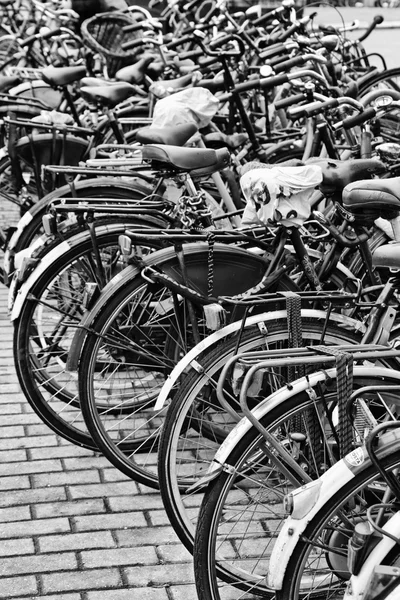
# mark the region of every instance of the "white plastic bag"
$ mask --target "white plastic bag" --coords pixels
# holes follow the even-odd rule
[[[73,119],[70,115],[53,110],[51,111],[42,110],[39,115],[32,118],[31,122],[35,123],[35,122],[43,124],[56,125],[60,126],[61,130],[64,125],[69,126],[74,125]],[[32,133],[45,133],[45,130],[39,128],[37,129],[32,129]]]
[[[167,126],[171,126],[188,123],[195,123],[199,129],[208,125],[218,110],[219,101],[208,89],[199,87],[185,89],[160,100],[155,105],[151,127],[161,128]],[[189,140],[193,141],[194,136]]]
[[[318,165],[311,164],[298,167],[275,166],[271,168],[259,168],[249,171],[242,176],[240,181],[242,190],[246,200],[246,205],[242,219],[242,225],[273,225],[279,223],[288,226],[295,226],[300,227],[310,215],[311,209],[309,201],[311,191],[322,182],[322,168]]]

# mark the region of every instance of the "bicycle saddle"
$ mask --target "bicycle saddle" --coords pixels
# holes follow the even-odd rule
[[[13,87],[21,83],[22,80],[17,76],[0,76],[0,92],[5,92],[12,88]]]
[[[230,159],[230,154],[228,150],[224,148],[219,150],[196,148],[182,148],[174,146],[164,145],[148,145],[143,147],[142,152],[143,160],[151,161],[153,163],[161,163],[160,167],[168,168],[175,171],[187,171],[193,176],[208,175],[223,169],[229,165]]]
[[[117,80],[126,82],[139,84],[143,82],[146,72],[148,65],[154,61],[155,57],[152,55],[144,55],[139,61],[132,65],[127,66],[122,68],[116,72],[115,76]]]
[[[218,91],[224,91],[225,89],[225,82],[223,78],[219,77],[212,79],[205,79],[201,80],[196,84],[200,87],[206,88],[207,89],[213,93],[217,92]]]
[[[160,96],[158,90],[164,90],[166,94],[171,90],[177,90],[185,87],[191,84],[192,80],[192,74],[188,74],[183,76],[176,79],[167,80],[163,81],[156,81],[155,84],[157,87],[157,95]]]
[[[400,242],[391,242],[393,243],[383,245],[375,249],[372,255],[372,262],[374,266],[400,269]]]
[[[136,140],[143,144],[158,144],[176,146],[183,146],[198,130],[197,126],[193,123],[186,123],[174,126],[158,128],[146,127],[139,129],[136,134]]]
[[[94,77],[83,77],[80,81],[81,88],[82,87],[92,87],[97,86],[95,87],[104,86],[114,86],[119,84],[120,82],[115,81],[111,81]]]
[[[113,107],[136,93],[136,90],[134,86],[125,82],[121,82],[115,85],[93,86],[83,86],[80,90],[82,95],[87,102],[99,102],[109,107]]]
[[[309,164],[317,164],[322,168],[323,180],[319,187],[323,193],[327,195],[342,191],[344,187],[352,182],[384,173],[386,169],[383,163],[379,160],[375,158],[369,159],[357,159],[345,161],[329,159],[314,158],[306,162]]]
[[[351,212],[355,212],[368,213],[372,210],[377,210],[379,215],[382,209],[400,211],[400,177],[395,178],[358,181],[347,185],[343,192],[343,205]]]
[[[60,67],[48,66],[42,70],[41,76],[43,80],[47,83],[52,86],[62,86],[79,80],[86,75],[86,67],[82,66],[64,67]]]

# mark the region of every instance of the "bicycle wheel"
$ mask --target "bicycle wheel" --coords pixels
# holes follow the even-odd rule
[[[125,231],[127,224],[137,227],[146,227],[145,218],[96,228],[96,236],[103,267],[101,281],[99,267],[94,254],[90,232],[82,232],[54,249],[42,258],[40,265],[48,265],[37,278],[33,271],[33,282],[28,278],[26,283],[25,298],[16,319],[13,311],[14,325],[14,362],[20,386],[32,408],[51,429],[69,441],[93,449],[97,448],[88,434],[82,418],[77,391],[77,379],[75,375],[66,371],[66,362],[72,339],[84,312],[82,305],[86,282],[95,282],[102,286],[125,266],[120,258],[119,235]],[[152,220],[148,226],[155,226]]]
[[[277,467],[268,445],[259,431],[253,426],[232,445],[225,458],[221,474],[209,484],[200,507],[194,546],[195,573],[197,590],[200,600],[215,600],[227,597],[232,598],[266,596],[274,595],[266,580],[270,558],[278,534],[286,517],[283,507],[283,497],[301,484],[294,485]],[[312,398],[307,392],[288,394],[287,400],[264,414],[261,422],[289,452],[299,465],[314,478],[326,470],[338,455],[335,431],[337,424],[335,413],[337,398],[335,383],[335,370],[331,370],[328,377],[320,388],[314,389],[318,397]],[[398,399],[391,394],[377,394],[372,391],[363,395],[363,399],[379,419],[387,416],[385,402],[392,407]],[[354,374],[354,389],[383,382],[381,377],[375,377],[369,369],[356,368]],[[320,424],[320,434],[324,443],[316,444],[311,430],[307,424],[312,412],[317,414]],[[398,383],[398,379],[391,380],[388,369],[384,383]],[[293,595],[282,595],[282,600],[287,598],[294,599]],[[329,595],[325,598],[337,598]]]
[[[166,512],[179,538],[189,551],[192,551],[198,510],[202,495],[199,489],[192,493],[187,492],[188,488],[201,478],[206,472],[218,448],[236,422],[219,403],[216,393],[218,379],[222,368],[234,354],[248,351],[285,348],[289,347],[287,318],[281,314],[278,318],[276,313],[271,313],[271,318],[260,319],[260,326],[255,325],[248,329],[239,341],[236,336],[224,340],[217,346],[212,347],[195,359],[197,369],[201,366],[200,372],[191,370],[190,375],[186,374],[168,409],[162,431],[159,452],[158,470],[161,494]],[[360,343],[361,335],[357,330],[357,323],[346,319],[346,325],[339,321],[329,321],[323,343],[329,345]],[[321,343],[321,338],[323,315],[318,311],[312,316],[303,311],[302,321],[303,343],[307,346]],[[237,395],[234,393],[228,379],[225,386],[225,394],[232,406],[241,412]],[[285,371],[275,372],[276,386],[281,387],[284,382]],[[274,384],[270,382],[267,388],[262,389],[261,398],[274,391]]]
[[[350,576],[347,566],[347,546],[356,524],[367,520],[367,512],[369,508],[376,519],[379,507],[370,508],[385,502],[380,518],[380,526],[399,509],[393,494],[384,499],[384,493],[387,488],[380,475],[368,458],[352,479],[327,501],[322,508],[310,521],[301,539],[294,548],[289,561],[282,589],[276,593],[276,600],[308,598],[342,598]],[[398,479],[398,468],[400,464],[400,445],[397,437],[389,441],[386,437],[385,444],[381,444],[377,454],[381,465],[389,475]],[[385,556],[383,564],[390,565],[399,564],[400,556],[398,545]],[[396,598],[399,596],[395,595],[388,597]]]
[[[83,414],[89,431],[102,451],[114,465],[131,478],[157,488],[156,456],[159,434],[165,411],[154,411],[154,404],[165,378],[179,360],[195,343],[187,304],[183,299],[173,295],[166,287],[149,282],[138,276],[131,281],[121,281],[119,293],[104,302],[102,310],[96,310],[95,319],[86,321],[89,330],[80,351],[79,374],[79,394]],[[215,244],[213,260],[214,294],[232,295],[244,291],[261,278],[264,266],[252,254],[227,246]],[[185,246],[186,271],[189,283],[197,289],[206,290],[208,267],[208,246],[202,243]],[[169,251],[168,258],[159,259],[166,254],[161,251],[148,259],[177,281],[181,280],[181,269],[174,251]],[[201,308],[194,308],[200,338],[207,333]],[[291,281],[283,277],[279,282],[279,289],[291,288]],[[109,409],[103,411],[98,404],[109,403]],[[130,409],[133,401],[137,404],[135,410]]]

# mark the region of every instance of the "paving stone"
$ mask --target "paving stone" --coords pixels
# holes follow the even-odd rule
[[[4,466],[4,468],[8,468],[8,463],[18,462],[19,463],[24,463],[27,459],[27,451],[24,449],[17,450],[13,449],[9,450],[0,451],[0,468]]]
[[[4,463],[0,464],[0,476],[10,475],[16,472],[21,475],[24,474],[33,474],[45,472],[47,473],[55,471],[62,471],[62,466],[61,461],[52,459],[46,460],[27,461],[25,455],[21,460],[18,465]],[[24,451],[19,451],[23,454],[27,453]]]
[[[181,544],[177,545],[161,545],[157,547],[157,551],[160,558],[163,563],[167,563],[171,562],[175,563],[178,562],[189,562],[192,560],[192,556],[190,552]]]
[[[87,595],[87,600],[169,600],[169,596],[166,589],[164,587],[152,588],[144,587],[146,588],[132,588],[121,590],[112,590],[88,592]],[[194,600],[196,596],[186,597],[186,600],[189,598]]]
[[[33,554],[35,551],[34,542],[32,538],[23,538],[19,539],[3,539],[0,544],[0,556],[4,557],[7,556],[12,556],[16,555],[21,556],[25,554]]]
[[[69,485],[78,484],[85,482],[88,483],[95,483],[100,482],[100,477],[98,471],[94,469],[90,470],[80,471],[76,472],[72,471],[68,472],[64,471],[53,473],[40,474],[31,476],[34,487]]]
[[[34,510],[37,518],[45,518],[61,516],[68,516],[86,514],[97,514],[106,512],[106,508],[103,499],[89,499],[89,500],[57,502],[53,503],[35,505]]]
[[[23,448],[31,448],[38,447],[42,448],[45,446],[55,446],[57,439],[54,434],[50,434],[46,436],[17,437],[13,437],[9,439],[0,439],[0,450],[5,450]],[[21,426],[22,434],[20,435],[24,435],[23,429]],[[3,436],[3,430],[2,433]]]
[[[26,504],[62,500],[66,500],[66,493],[64,488],[58,487],[53,488],[47,488],[10,492],[6,494],[0,494],[0,507],[5,506],[21,505]]]
[[[180,600],[197,599],[197,593],[195,585],[173,585],[169,587],[169,595],[172,600]]]
[[[24,436],[25,434],[23,426],[19,425],[19,426],[16,425],[12,426],[10,425],[3,428],[2,429],[2,437],[5,438],[16,438]]]
[[[56,518],[52,519],[45,519],[26,521],[7,523],[0,523],[0,538],[4,538],[23,537],[29,535],[44,535],[59,532],[70,532],[71,530],[69,520],[66,518]]]
[[[89,568],[108,566],[131,565],[144,565],[157,564],[159,561],[154,547],[147,546],[149,547],[133,548],[119,548],[108,550],[101,550],[85,551],[81,552],[81,557],[83,566]]]
[[[70,550],[80,550],[98,548],[110,548],[116,545],[110,531],[98,531],[100,532],[80,533],[68,534],[53,536],[52,535],[40,537],[38,540],[38,544],[41,552],[60,552]]]
[[[54,571],[63,571],[67,569],[76,569],[78,565],[76,557],[74,553],[64,553],[60,554],[45,554],[30,556],[7,558],[3,558],[0,562],[0,576],[5,576],[12,575],[16,573],[20,574],[43,573]],[[0,581],[0,590],[1,588],[1,579]]]
[[[30,507],[25,505],[26,506],[22,506],[7,508],[2,508],[0,511],[0,522],[5,522],[23,520],[27,520],[31,519],[31,514]]]
[[[65,469],[69,470],[73,470],[95,468],[104,468],[109,467],[110,463],[104,456],[89,456],[83,455],[78,458],[66,458],[63,462]]]
[[[70,444],[67,446],[59,446],[55,445],[50,448],[48,447],[44,448],[38,447],[27,450],[30,460],[36,460],[45,459],[51,457],[51,459],[69,457],[76,457],[81,456],[92,460],[95,456],[93,453],[85,448],[84,448]],[[81,468],[87,468],[91,465],[90,460],[87,465]],[[74,469],[78,467],[70,467]]]
[[[148,495],[123,496],[109,497],[108,501],[110,508],[114,511],[128,511],[133,509],[140,510],[148,510],[156,508],[163,509],[163,503],[159,493],[155,492],[152,496]]]
[[[9,404],[0,404],[0,413],[1,415],[18,414],[22,412],[22,407],[21,403],[17,403],[13,404],[11,403],[7,403]],[[0,375],[0,385],[3,383]]]
[[[193,583],[193,567],[191,563],[189,564],[165,565],[157,565],[144,567],[132,567],[124,569],[128,583],[134,587],[149,587],[169,584],[186,583]]]
[[[101,497],[122,494],[135,494],[137,491],[137,487],[135,482],[127,481],[129,482],[103,484],[97,485],[78,485],[71,487],[70,492],[72,499]]]
[[[3,578],[1,579],[0,596],[0,600],[9,600],[9,598],[15,598],[19,596],[24,595],[31,594],[31,597],[36,595],[38,588],[35,576],[21,576],[23,577]]]
[[[111,569],[98,569],[78,571],[63,572],[62,577],[58,574],[44,575],[42,577],[43,590],[45,593],[52,592],[72,590],[83,590],[101,588],[109,586],[117,587],[122,583],[118,569],[115,568]]]
[[[26,476],[10,476],[6,477],[0,477],[0,492],[5,490],[9,490],[26,489],[30,487],[30,479]],[[15,472],[17,469],[15,467]]]
[[[118,545],[122,547],[143,546],[151,544],[178,543],[179,539],[171,526],[167,527],[154,527],[147,529],[136,529],[118,530],[114,532]]]
[[[146,527],[147,523],[142,512],[132,512],[128,513],[109,514],[103,515],[99,518],[98,516],[77,516],[75,519],[75,526],[77,531],[112,529],[119,529],[124,527],[128,528],[139,527]]]

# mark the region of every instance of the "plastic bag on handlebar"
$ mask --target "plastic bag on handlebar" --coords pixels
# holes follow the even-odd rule
[[[307,220],[311,213],[310,198],[310,192],[322,182],[322,170],[320,166],[311,164],[298,167],[291,167],[277,166],[254,169],[247,172],[242,176],[240,182],[243,193],[246,199],[246,205],[242,219],[242,225],[262,224],[267,225],[280,224],[299,227]]]
[[[200,129],[208,125],[218,110],[219,102],[217,98],[208,89],[199,87],[185,89],[170,96],[160,99],[155,105],[153,116],[152,127],[160,128],[166,126],[172,126],[187,123],[194,123]],[[186,145],[190,145],[199,134],[195,134]]]

